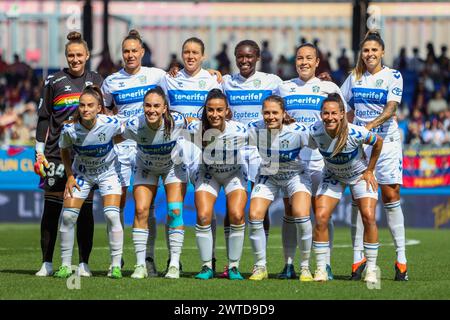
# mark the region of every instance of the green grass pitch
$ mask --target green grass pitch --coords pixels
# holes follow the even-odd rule
[[[109,253],[105,225],[100,224],[96,226],[93,252],[91,256],[90,266],[94,274],[93,278],[81,278],[80,290],[68,290],[65,279],[41,278],[34,276],[41,263],[39,224],[0,224],[0,299],[162,299],[167,300],[264,299],[272,300],[281,299],[293,300],[320,299],[450,299],[450,230],[407,229],[407,254],[409,265],[410,282],[393,282],[394,270],[395,252],[389,230],[380,230],[380,240],[381,246],[378,258],[378,264],[381,269],[381,289],[369,289],[364,282],[352,282],[347,280],[350,272],[352,257],[349,228],[336,228],[332,264],[336,280],[323,283],[302,283],[297,280],[277,280],[276,275],[284,265],[281,244],[281,227],[272,227],[268,245],[268,268],[270,279],[258,282],[248,281],[232,281],[217,278],[207,281],[197,280],[192,277],[200,270],[201,265],[193,228],[187,228],[181,260],[183,264],[184,274],[179,280],[152,278],[137,280],[130,278],[135,261],[134,249],[132,244],[130,227],[126,227],[124,254],[125,263],[123,279],[115,280],[107,278],[106,274],[109,263]],[[167,254],[163,227],[159,227],[156,254],[157,265],[160,272],[165,269]],[[245,277],[249,278],[253,259],[247,231],[245,245],[240,269]],[[220,272],[226,262],[223,234],[223,227],[217,229],[217,268]],[[60,262],[59,241],[58,238],[54,258],[54,267],[58,267]],[[73,262],[78,263],[78,253],[75,249]],[[314,272],[314,258],[310,270]]]

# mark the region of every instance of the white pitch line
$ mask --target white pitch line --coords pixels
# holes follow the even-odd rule
[[[410,240],[406,240],[405,245],[409,246],[418,245],[421,243],[420,240],[412,239],[408,239]],[[335,244],[332,249],[339,248],[350,248],[353,246],[350,244]],[[183,246],[183,250],[196,250],[199,249],[195,246]],[[19,249],[22,250],[29,251],[34,250],[38,250],[38,247],[26,247]],[[109,247],[93,247],[93,250],[109,250]],[[282,249],[282,246],[268,246],[268,249]],[[380,246],[394,246],[394,243],[387,243],[385,244],[380,244]],[[167,250],[167,247],[155,247],[155,250]],[[127,246],[123,248],[126,250],[134,250],[134,247],[130,246]],[[225,246],[217,246],[216,249],[219,250],[226,250]],[[10,248],[0,247],[0,251],[13,250]],[[244,249],[251,249],[251,246],[244,246]]]

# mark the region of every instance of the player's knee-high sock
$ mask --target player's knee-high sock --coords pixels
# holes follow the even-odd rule
[[[269,234],[270,230],[270,217],[269,213],[267,213],[264,219],[263,225],[264,223],[264,229],[266,241],[266,247],[268,243]]]
[[[238,268],[240,259],[242,254],[244,241],[245,231],[245,222],[244,224],[238,225],[230,224],[229,247],[229,251],[228,255],[229,263],[229,267],[230,269],[234,267]]]
[[[326,263],[327,265],[331,265],[331,253],[333,244],[334,234],[334,223],[332,217],[330,217],[328,224],[328,233],[329,237],[328,248],[326,256]]]
[[[301,267],[309,267],[309,262],[312,243],[312,226],[310,217],[304,217],[302,218],[295,218],[295,223],[297,230],[297,238],[299,241],[298,245],[300,249],[300,263]]]
[[[184,223],[182,214],[183,212],[183,202],[169,202],[168,205],[168,231],[170,258],[170,266],[175,266],[176,268],[180,268],[179,263],[183,245],[184,239]]]
[[[249,220],[250,235],[249,237],[251,242],[255,260],[255,266],[266,266],[266,239],[263,226],[263,220]]]
[[[212,261],[213,241],[213,237],[211,227],[210,225],[203,226],[196,224],[195,228],[196,240],[197,246],[200,252],[200,257],[202,261],[203,265],[205,265],[209,268],[212,268]]]
[[[146,251],[146,247],[147,241],[149,234],[149,230],[145,229],[133,228],[132,233],[132,237],[135,249],[137,265],[145,265]]]
[[[63,200],[55,196],[49,195],[45,195],[44,206],[41,222],[41,241],[42,258],[43,262],[52,262],[53,254],[58,232],[58,227],[59,219],[63,205]]]
[[[147,248],[146,256],[151,258],[154,259],[154,255],[155,245],[157,234],[157,226],[155,212],[155,208],[154,204],[152,204],[149,211],[148,229],[148,233]]]
[[[363,247],[364,245],[364,252],[367,259],[367,266],[368,270],[372,270],[371,271],[376,269],[376,265],[377,257],[378,253],[379,243],[370,243],[364,242]]]
[[[226,252],[227,257],[229,257],[229,239],[231,227],[230,224],[228,214],[226,214],[224,220],[224,236],[225,240]]]
[[[213,243],[212,250],[212,258],[215,258],[216,240],[216,236],[217,222],[216,213],[214,212],[212,217],[211,224],[212,239]]]
[[[317,268],[319,270],[325,271],[326,270],[327,260],[327,254],[329,251],[329,242],[323,242],[313,241],[313,250],[316,256]]]
[[[282,240],[285,262],[285,264],[293,264],[297,247],[297,230],[294,218],[290,216],[284,216],[282,224]]]
[[[77,240],[79,251],[79,262],[88,264],[90,255],[93,245],[94,226],[93,209],[93,199],[86,199],[81,208],[77,222]]]
[[[61,251],[62,265],[70,267],[72,264],[72,258],[74,242],[75,230],[74,230],[76,222],[77,221],[80,209],[74,208],[64,208],[60,227]]]
[[[364,227],[361,215],[359,211],[358,206],[356,202],[352,201],[351,218],[351,231],[353,250],[353,263],[357,263],[361,261],[364,257],[363,239]]]
[[[115,206],[105,206],[104,209],[104,213],[108,226],[109,233],[108,231],[110,249],[111,257],[111,267],[121,267],[121,262],[123,251],[123,226],[119,216],[121,216],[119,207]]]
[[[406,264],[407,263],[405,251],[405,235],[404,218],[401,206],[399,201],[390,203],[384,204],[384,208],[386,213],[387,221],[390,231],[394,240],[394,244],[396,249],[397,257],[397,261],[402,264]]]

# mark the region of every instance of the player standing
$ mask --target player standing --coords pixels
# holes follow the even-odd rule
[[[236,45],[234,54],[239,73],[224,76],[222,86],[233,115],[233,119],[247,125],[251,121],[262,120],[261,108],[263,100],[269,96],[278,93],[278,86],[283,82],[277,75],[256,71],[256,65],[260,58],[260,49],[257,43],[251,40],[243,40]],[[246,150],[246,160],[249,164],[248,169],[248,178],[253,186],[259,165],[260,161],[257,149],[247,145]],[[228,242],[230,231],[229,215],[227,214],[224,220],[225,241],[227,252],[229,247]],[[267,244],[269,234],[270,220],[268,213],[264,220],[264,227],[266,235],[266,242]],[[225,266],[224,271],[221,277],[228,278],[228,266]]]
[[[58,142],[63,122],[71,118],[78,106],[80,94],[86,86],[94,84],[100,87],[103,80],[101,76],[95,72],[86,70],[86,63],[90,56],[87,44],[82,38],[81,34],[77,32],[70,32],[67,36],[68,41],[65,46],[65,54],[68,67],[50,76],[46,79],[38,110],[38,120],[36,134],[36,158],[35,171],[42,177],[40,185],[45,191],[44,198],[44,208],[41,220],[41,247],[43,264],[35,276],[49,276],[53,274],[53,268],[52,259],[58,231],[58,223],[63,204],[63,194],[67,179],[58,146]],[[77,222],[77,238],[79,250],[79,265],[78,272],[80,276],[92,276],[87,263],[92,249],[94,226],[94,222],[92,210],[92,193],[83,204]]]
[[[107,108],[115,110],[120,121],[124,123],[132,118],[143,114],[143,98],[147,91],[158,85],[166,73],[165,71],[157,68],[142,67],[142,59],[145,52],[143,46],[143,42],[137,30],[131,30],[122,42],[122,55],[124,66],[121,70],[107,77],[103,83],[102,90]],[[131,177],[136,155],[136,142],[132,140],[127,140],[115,146],[119,159],[120,165],[120,176],[122,180],[121,217],[123,224],[123,212],[126,202],[127,189],[130,184]],[[157,273],[154,255],[154,251],[157,229],[155,213],[155,208],[151,205],[148,222],[148,247],[146,261],[146,265],[149,276],[157,277]]]
[[[397,259],[395,263],[395,281],[408,281],[406,253],[404,218],[400,202],[400,187],[402,183],[402,145],[397,122],[395,118],[398,105],[402,99],[403,81],[400,72],[383,65],[382,60],[384,53],[384,42],[377,31],[369,31],[360,46],[360,51],[356,67],[341,87],[344,96],[354,110],[354,123],[374,132],[384,139],[383,148],[376,166],[375,174],[381,189],[382,198],[389,228],[393,237],[396,249]],[[352,237],[354,252],[351,279],[359,280],[366,264],[366,259],[363,254],[363,228],[357,207],[353,202],[352,207]],[[366,150],[370,155],[370,147]]]
[[[296,52],[296,69],[299,77],[283,82],[279,88],[280,96],[284,98],[287,112],[297,121],[308,127],[315,122],[320,120],[320,108],[324,99],[331,93],[337,93],[341,95],[339,87],[331,81],[323,81],[316,77],[315,74],[320,61],[318,57],[318,49],[312,44],[306,43],[299,46]],[[292,262],[294,258],[296,245],[296,240],[295,225],[292,218],[287,211],[283,221],[283,244],[285,256],[285,266],[279,278],[291,278],[295,273]],[[320,182],[322,177],[322,170],[324,166],[323,158],[319,151],[310,149],[306,147],[301,151],[300,156],[310,170],[312,183],[312,205],[314,210],[314,199]],[[327,269],[329,276],[329,280],[333,279],[330,261],[334,228],[331,218],[328,229],[330,236],[330,244],[329,251],[327,255]],[[289,206],[285,198],[285,207]]]

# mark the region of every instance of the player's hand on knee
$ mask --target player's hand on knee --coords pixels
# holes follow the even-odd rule
[[[64,193],[64,199],[69,198],[73,198],[73,188],[75,188],[79,191],[81,191],[81,189],[79,185],[78,185],[74,176],[70,176],[67,180]]]
[[[36,161],[34,165],[34,172],[41,177],[44,178],[46,175],[45,169],[48,169],[49,167],[48,161],[47,160],[44,154],[40,153],[37,153],[36,156]]]
[[[372,171],[368,170],[366,170],[363,174],[360,180],[364,180],[366,181],[367,189],[368,192],[370,188],[371,188],[373,192],[377,192],[378,188],[378,184],[374,175]]]

